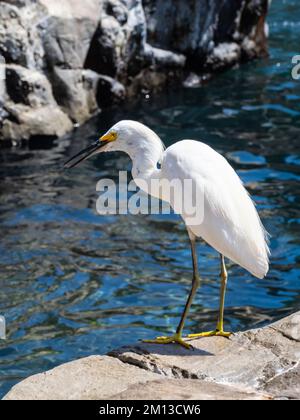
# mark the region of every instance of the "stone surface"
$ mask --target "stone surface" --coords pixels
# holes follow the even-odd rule
[[[138,385],[132,385],[125,391],[112,397],[113,400],[145,400],[149,399],[158,400],[267,400],[271,399],[271,396],[249,390],[244,390],[234,387],[201,380],[181,379],[168,379],[167,384],[165,379],[160,380],[154,380],[146,383],[142,386]]]
[[[90,48],[90,53],[87,59],[87,66],[96,71],[124,81],[129,76],[138,73],[142,66],[144,61],[144,51],[146,40],[146,22],[141,0],[103,0],[101,18]]]
[[[190,86],[197,79],[199,84],[209,79],[208,74],[233,65],[237,62],[263,55],[266,51],[266,36],[265,21],[268,0],[233,1],[179,0],[175,2],[170,0],[88,0],[81,2],[74,0],[1,0],[0,5],[0,63],[5,59],[7,66],[16,65],[28,70],[26,78],[46,78],[49,103],[45,104],[29,103],[25,106],[14,100],[19,94],[17,85],[15,93],[11,78],[7,80],[9,95],[3,93],[1,79],[0,94],[0,140],[18,140],[37,135],[61,135],[72,128],[72,123],[81,124],[91,117],[98,109],[119,102],[126,97],[157,90],[168,84],[186,80],[185,86]],[[55,130],[50,121],[59,119],[62,128]]]
[[[15,140],[24,139],[39,135],[58,137],[63,135],[72,129],[73,125],[70,119],[62,110],[55,101],[50,83],[46,77],[42,73],[14,64],[6,65],[6,82],[5,99],[3,107],[3,111],[0,115],[0,124],[2,136],[7,139]]]
[[[215,0],[210,1],[202,0],[179,0],[175,2],[171,0],[143,0],[148,26],[148,40],[153,46],[182,53],[186,56],[190,68],[197,71],[216,70],[222,67],[234,64],[241,59],[252,58],[266,54],[266,34],[265,19],[268,8],[268,0],[250,0],[246,2],[238,2],[230,0],[221,1]]]
[[[12,63],[21,65],[30,69],[41,69],[44,64],[44,50],[41,39],[39,35],[38,26],[39,21],[43,16],[43,8],[34,2],[30,1],[7,1],[5,0],[0,2],[0,53],[5,59],[7,63]]]
[[[138,366],[144,369],[170,377],[212,380],[219,383],[247,387],[263,391],[269,387],[272,380],[279,380],[281,375],[294,373],[297,378],[292,380],[300,382],[299,373],[296,369],[300,359],[300,332],[299,313],[263,329],[259,329],[233,335],[229,340],[221,337],[205,338],[191,341],[195,350],[192,352],[176,345],[162,346],[141,343],[137,346],[123,348],[110,353],[124,362]]]
[[[59,67],[55,67],[51,75],[51,79],[54,92],[57,102],[65,113],[76,123],[82,124],[92,115],[98,110],[97,95],[99,79],[98,74],[90,70],[72,69],[67,69]]]
[[[58,66],[69,69],[82,69],[83,67],[90,47],[91,41],[98,26],[102,11],[102,0],[85,0],[84,2],[76,0],[38,0],[39,4],[43,5],[45,9],[44,14],[44,20],[39,23],[39,29],[45,53],[45,57],[49,67]]]
[[[264,388],[265,392],[269,393],[274,396],[278,398],[285,399],[300,399],[300,368],[299,363],[296,366],[280,374],[269,380],[269,381]]]
[[[230,338],[214,337],[191,340],[195,350],[188,350],[176,345],[139,344],[126,347],[110,352],[108,356],[94,356],[65,364],[51,371],[31,377],[13,387],[4,399],[120,399],[191,399],[300,399],[300,313],[296,313],[267,327],[236,334]]]
[[[15,387],[6,395],[5,400],[45,400],[49,399],[58,400],[87,400],[109,399],[114,395],[125,391],[126,389],[134,384],[141,384],[147,381],[156,379],[158,375],[143,371],[135,367],[124,364],[116,359],[105,356],[93,356],[65,364],[47,372],[33,376],[22,382],[22,386],[18,385]]]

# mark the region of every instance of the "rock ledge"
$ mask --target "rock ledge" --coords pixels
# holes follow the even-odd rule
[[[300,399],[300,311],[267,327],[235,334],[230,340],[220,337],[204,338],[193,341],[194,351],[187,350],[175,345],[162,346],[141,343],[112,351],[106,356],[93,356],[64,364],[52,370],[30,377],[13,387],[3,400],[100,400],[104,399],[127,400],[152,399],[156,400],[173,399],[207,400],[228,399],[241,400]]]

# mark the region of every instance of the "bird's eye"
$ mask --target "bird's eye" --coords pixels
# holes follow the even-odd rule
[[[159,169],[160,171],[162,164],[161,166],[161,162],[157,162],[157,169]]]

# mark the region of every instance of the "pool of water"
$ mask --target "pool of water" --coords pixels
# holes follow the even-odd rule
[[[300,82],[291,78],[291,57],[299,53],[299,11],[296,0],[275,2],[270,14],[270,58],[249,63],[221,74],[201,89],[179,89],[115,109],[108,110],[62,140],[51,142],[33,142],[27,147],[0,151],[0,222],[1,226],[0,259],[0,314],[5,315],[8,329],[7,340],[0,343],[0,397],[15,383],[32,374],[73,359],[93,354],[102,354],[113,348],[161,333],[171,333],[177,325],[191,282],[192,272],[189,245],[184,226],[176,216],[116,216],[102,217],[96,214],[96,182],[102,177],[118,177],[118,170],[131,169],[127,156],[115,155],[96,158],[68,173],[62,170],[63,162],[80,148],[86,146],[113,123],[124,118],[137,119],[151,126],[168,145],[181,138],[201,139],[225,155],[238,172],[256,201],[265,226],[271,235],[271,268],[267,279],[259,280],[237,266],[229,264],[229,283],[226,304],[226,329],[237,330],[260,326],[298,310],[300,306],[299,208],[300,152]],[[218,254],[200,241],[198,252],[203,285],[197,296],[185,329],[194,332],[214,327],[218,312],[219,279]]]

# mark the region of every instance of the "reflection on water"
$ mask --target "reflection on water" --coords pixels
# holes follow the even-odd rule
[[[167,145],[181,138],[202,139],[224,154],[237,170],[256,200],[266,227],[271,234],[272,262],[269,276],[263,280],[256,279],[239,267],[230,264],[226,314],[226,329],[238,330],[262,325],[299,309],[300,298],[298,242],[299,238],[299,193],[300,83],[291,79],[291,57],[297,53],[299,28],[296,0],[274,5],[270,19],[271,57],[224,73],[202,89],[176,91],[118,109],[109,110],[61,141],[37,143],[26,148],[1,151],[0,176],[1,180],[0,201],[1,240],[0,247],[0,313],[7,317],[8,339],[0,344],[0,365],[1,395],[14,383],[27,376],[72,359],[96,353],[104,353],[110,349],[142,338],[155,336],[159,332],[170,333],[177,324],[190,286],[192,273],[188,241],[184,227],[176,216],[141,216],[99,217],[95,211],[96,196],[95,187],[99,177],[118,176],[118,171],[131,168],[128,158],[122,155],[101,156],[68,173],[62,170],[62,163],[77,150],[85,146],[118,119],[133,118],[144,122],[157,131]],[[202,242],[199,246],[200,269],[204,281],[186,326],[192,332],[214,327],[218,309],[218,255]]]

